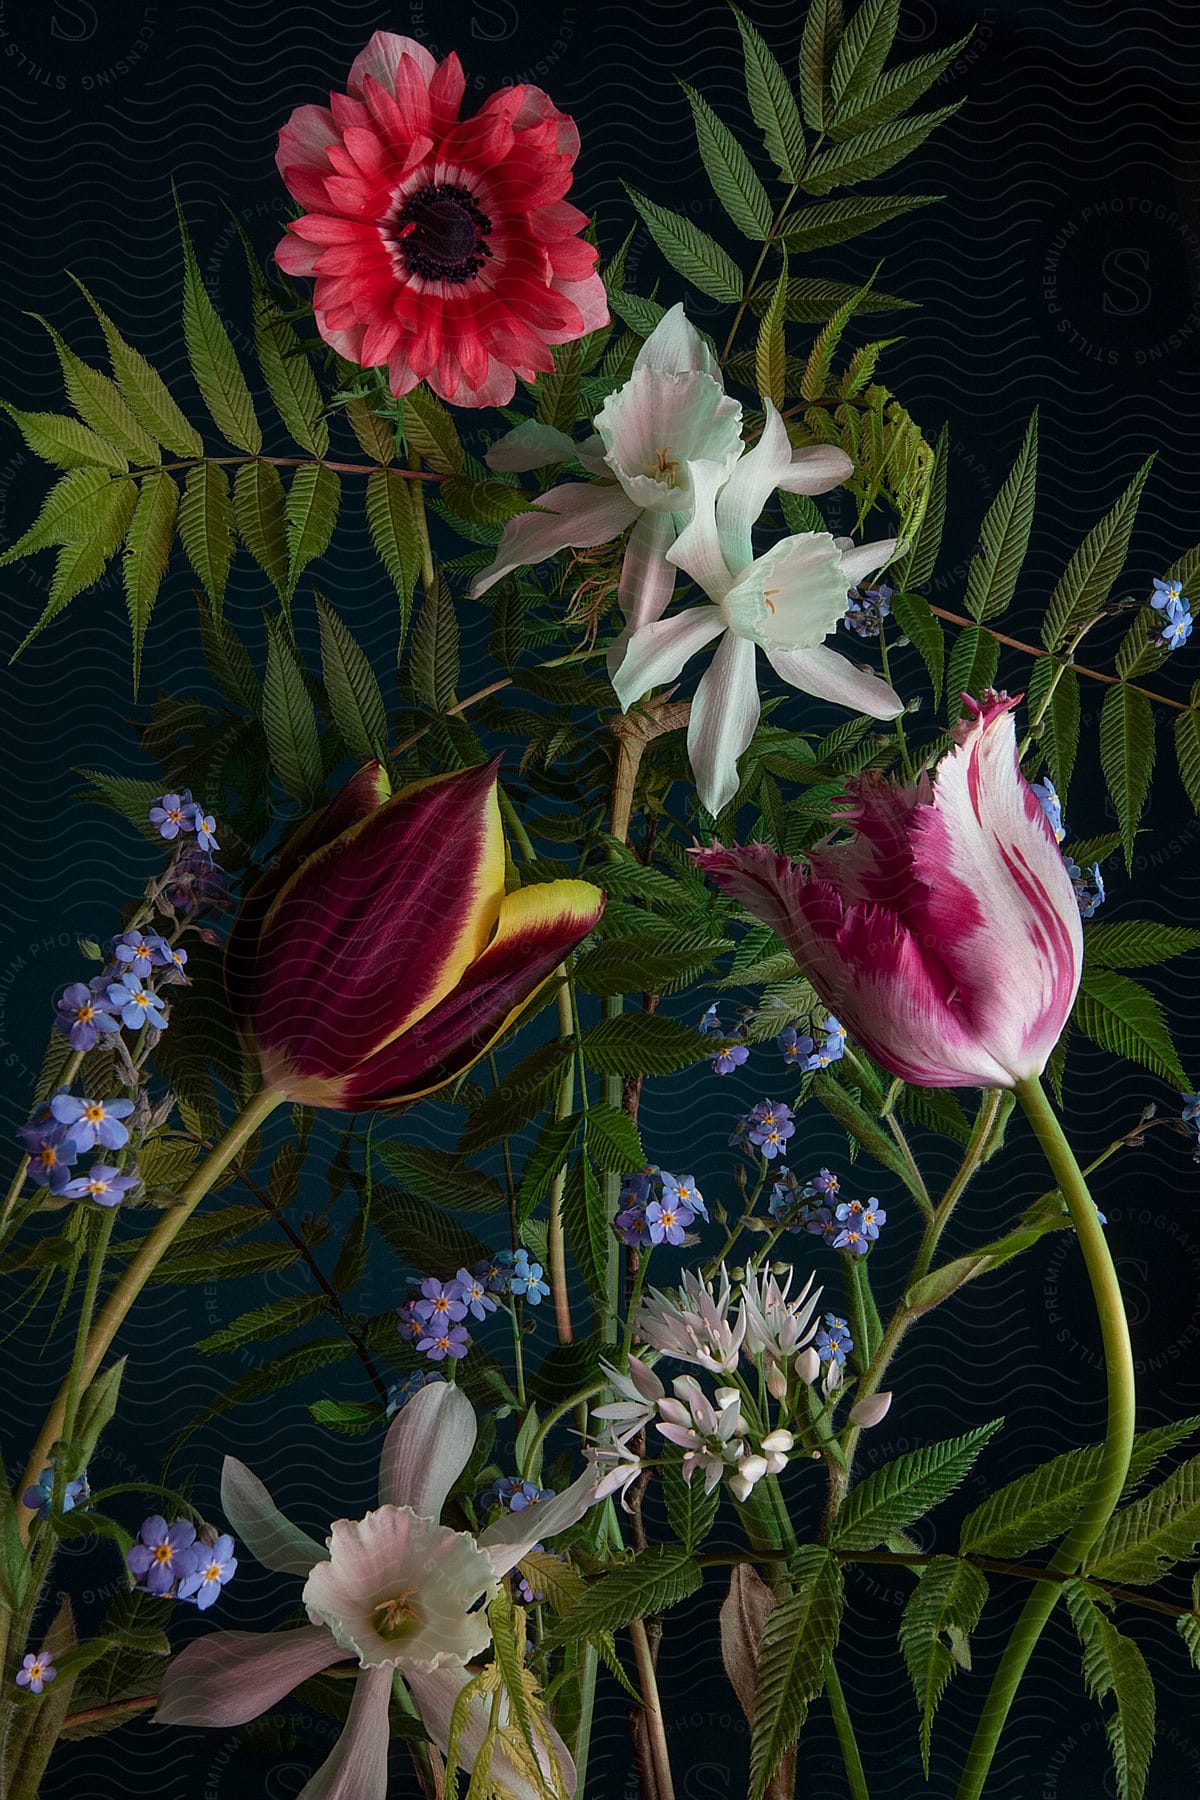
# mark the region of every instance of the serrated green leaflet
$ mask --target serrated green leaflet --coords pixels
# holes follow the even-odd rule
[[[235,549],[234,516],[226,470],[206,461],[187,472],[177,525],[185,554],[205,592],[218,608],[222,603]]]
[[[1140,497],[1154,459],[1147,460],[1108,514],[1089,532],[1071,558],[1048,603],[1042,625],[1042,641],[1048,650],[1059,651],[1104,605],[1123,566]]]
[[[143,643],[172,548],[179,501],[179,491],[170,473],[160,471],[144,476],[130,524],[123,562],[125,594],[131,629],[133,658],[132,683],[135,696],[139,687]]]
[[[234,480],[233,508],[238,531],[245,545],[281,596],[286,595],[289,558],[287,532],[286,497],[278,470],[271,464],[257,460],[238,467]]]
[[[801,1730],[809,1705],[824,1688],[827,1666],[837,1644],[843,1601],[842,1573],[831,1554],[817,1546],[808,1546],[792,1561],[791,1572],[797,1581],[797,1592],[778,1601],[767,1618],[758,1658],[751,1749],[750,1800],[761,1800],[776,1769]]]
[[[803,184],[806,192],[819,196],[839,187],[847,187],[885,172],[921,145],[932,131],[955,114],[963,102],[957,103],[910,119],[881,124],[823,152],[812,159]]]
[[[872,1472],[851,1489],[834,1526],[834,1541],[840,1549],[871,1550],[927,1512],[954,1491],[970,1469],[982,1447],[1004,1421],[997,1419],[972,1431],[910,1453]]]
[[[987,1581],[979,1571],[955,1557],[936,1557],[922,1572],[905,1608],[899,1631],[899,1642],[921,1715],[920,1731],[922,1763],[928,1780],[932,1726],[936,1709],[953,1674],[970,1659],[964,1644],[969,1633],[975,1629],[988,1594]]]
[[[946,679],[947,714],[953,722],[966,711],[961,698],[964,693],[978,699],[994,682],[998,667],[999,647],[997,640],[979,625],[961,628],[953,644]]]
[[[362,762],[386,757],[387,719],[383,697],[369,659],[338,615],[320,594],[316,598],[320,635],[322,672],[326,694],[335,723],[350,754]]]
[[[184,264],[183,329],[189,360],[196,383],[218,431],[234,447],[256,456],[262,448],[262,437],[249,390],[228,333],[205,289],[181,207],[176,204]]]
[[[1145,1066],[1181,1090],[1188,1086],[1161,1007],[1155,996],[1130,978],[1107,969],[1084,967],[1074,1010],[1074,1022],[1083,1033],[1102,1048]]]
[[[332,537],[340,508],[341,489],[338,476],[323,464],[303,465],[295,471],[285,500],[285,516],[288,551],[288,591],[293,594],[302,572],[326,550]]]
[[[300,668],[279,627],[267,619],[268,651],[262,698],[262,723],[273,768],[288,795],[313,805],[323,796],[324,774],[316,717]]]
[[[1149,791],[1155,761],[1156,743],[1154,716],[1149,699],[1123,682],[1109,689],[1102,706],[1099,733],[1101,767],[1117,813],[1128,868],[1132,869],[1133,849],[1139,822]]]
[[[553,1639],[558,1643],[579,1641],[600,1632],[615,1632],[636,1619],[667,1611],[698,1589],[703,1575],[689,1551],[675,1546],[655,1546],[632,1554],[627,1562],[594,1582],[568,1616],[554,1628]]]
[[[1031,419],[1014,465],[985,516],[980,533],[980,546],[969,565],[965,597],[965,609],[980,624],[1004,612],[1010,605],[1027,549],[1035,505],[1037,468],[1037,413]]]
[[[702,161],[718,199],[737,228],[752,241],[764,241],[774,221],[772,204],[744,149],[701,94],[685,82],[680,81],[691,108]]]
[[[738,8],[734,7],[734,14],[742,40],[747,93],[753,117],[763,136],[765,148],[783,177],[794,184],[799,180],[805,153],[805,136],[800,114],[787,77],[758,31]]]
[[[410,666],[414,690],[419,701],[432,710],[443,712],[453,703],[459,679],[459,632],[453,598],[444,576],[439,571],[432,588],[425,595],[412,636]]]
[[[737,265],[724,249],[689,220],[657,204],[625,183],[628,194],[658,248],[669,264],[700,292],[723,303],[736,305],[742,298],[742,277]]]
[[[1193,1556],[1200,1539],[1200,1456],[1181,1465],[1163,1484],[1112,1517],[1089,1554],[1086,1573],[1105,1579],[1132,1585],[1151,1584],[1178,1562]]]
[[[1111,1696],[1116,1707],[1104,1722],[1117,1782],[1118,1800],[1142,1800],[1155,1739],[1155,1694],[1153,1682],[1139,1648],[1112,1625],[1082,1582],[1066,1582],[1063,1595],[1082,1648],[1084,1679],[1091,1697],[1099,1701]]]
[[[1069,1529],[1094,1483],[1103,1451],[1096,1445],[1064,1453],[998,1489],[963,1521],[959,1548],[965,1553],[1018,1559],[1052,1541]],[[1137,1434],[1124,1490],[1127,1497],[1170,1450],[1200,1429],[1200,1416]]]

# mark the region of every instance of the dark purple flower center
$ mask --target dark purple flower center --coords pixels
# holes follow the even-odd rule
[[[493,226],[469,190],[454,184],[425,186],[407,197],[391,222],[388,235],[396,245],[409,272],[428,280],[462,284],[473,278],[492,253],[485,241]]]

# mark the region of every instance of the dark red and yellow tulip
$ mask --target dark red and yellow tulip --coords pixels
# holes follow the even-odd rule
[[[467,1071],[496,1042],[555,968],[595,925],[604,908],[604,893],[587,882],[561,879],[505,893],[505,852],[497,789],[496,762],[418,782],[388,797],[386,776],[377,763],[360,771],[326,809],[288,843],[275,866],[249,891],[226,953],[226,985],[235,1021],[268,1086],[293,1102],[342,1110],[395,1108],[432,1092]]]

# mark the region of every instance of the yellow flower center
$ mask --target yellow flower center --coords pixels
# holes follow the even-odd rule
[[[76,1015],[77,1021],[85,1024],[90,1022],[94,1016],[94,1007],[89,1003],[78,1009]]]
[[[670,457],[670,447],[666,446],[656,452],[654,463],[645,464],[648,473],[655,478],[664,481],[671,487],[677,486],[678,461]]]
[[[172,1547],[168,1543],[164,1542],[155,1546],[153,1550],[154,1560],[161,1564],[170,1564],[173,1553]]]
[[[211,1563],[204,1572],[204,1579],[207,1581],[218,1581],[221,1573],[221,1565],[217,1563]]]
[[[50,1167],[56,1166],[58,1161],[57,1153],[53,1146],[44,1146],[39,1153],[39,1159],[43,1166]]]
[[[675,1223],[676,1216],[673,1210],[663,1210],[660,1214],[660,1220],[664,1227],[668,1228],[672,1227]]]
[[[394,1642],[412,1634],[422,1623],[421,1615],[414,1602],[416,1588],[406,1588],[394,1597],[383,1600],[376,1605],[371,1615],[372,1623],[381,1638],[389,1642]]]
[[[103,1105],[98,1103],[89,1103],[84,1110],[84,1119],[91,1124],[97,1124],[103,1121],[105,1114]]]

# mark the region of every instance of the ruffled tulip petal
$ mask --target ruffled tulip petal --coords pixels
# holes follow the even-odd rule
[[[904,702],[886,682],[869,672],[861,670],[839,653],[823,645],[794,651],[767,650],[768,659],[778,675],[792,686],[817,698],[832,702],[873,718],[888,719],[898,716],[904,709]]]
[[[420,1390],[404,1405],[387,1432],[380,1458],[379,1489],[381,1505],[405,1506],[424,1517],[438,1520],[449,1492],[468,1462],[476,1437],[476,1421],[473,1407],[459,1388],[439,1381]]]
[[[299,1685],[347,1655],[323,1626],[307,1626],[300,1629],[267,1633],[217,1632],[191,1642],[169,1665],[162,1679],[155,1719],[164,1724],[229,1728],[245,1724],[269,1709]]]
[[[592,547],[615,540],[636,517],[638,510],[618,484],[565,483],[540,496],[533,508],[506,522],[495,559],[471,584],[471,598],[478,598],[513,569],[535,566],[567,547]]]
[[[280,1572],[305,1577],[317,1563],[327,1559],[327,1550],[286,1518],[275,1505],[265,1485],[238,1459],[227,1456],[223,1462],[220,1489],[223,1514],[235,1536],[264,1567]]]
[[[342,1105],[347,1109],[399,1105],[435,1091],[474,1064],[503,1033],[566,954],[592,929],[604,910],[604,894],[590,883],[567,880],[536,885],[507,895],[503,901],[494,938],[448,996],[413,1029],[355,1071],[346,1083]]]
[[[298,1800],[387,1800],[390,1733],[388,1715],[392,1689],[392,1669],[383,1667],[369,1669],[356,1678],[348,1717],[332,1752],[299,1794]]]
[[[257,959],[271,977],[255,1010],[255,1035],[266,1081],[293,1100],[334,1104],[346,1075],[412,1026],[449,994],[489,941],[503,895],[504,855],[495,763],[414,784],[309,858],[278,893],[262,928]]]
[[[694,773],[698,795],[709,812],[715,816],[736,794],[738,787],[737,760],[751,742],[760,714],[756,672],[756,648],[753,642],[727,631],[699,684],[692,704],[687,739],[689,759]]]
[[[491,1771],[506,1795],[515,1800],[546,1800],[547,1794],[569,1800],[576,1788],[576,1769],[565,1743],[548,1719],[540,1719],[535,1734],[545,1785],[539,1785],[517,1767],[502,1747],[493,1750]],[[460,1693],[473,1676],[469,1669],[446,1667],[429,1674],[404,1673],[425,1730],[444,1755],[448,1752],[452,1716]],[[480,1757],[491,1720],[491,1698],[480,1696],[470,1701],[466,1723],[459,1741],[460,1767],[472,1773]],[[506,1697],[501,1703],[500,1722],[507,1724],[509,1715]]]
[[[552,1499],[503,1516],[480,1534],[479,1544],[491,1557],[494,1573],[498,1579],[506,1574],[539,1542],[569,1528],[581,1519],[596,1499],[597,1470],[590,1468],[569,1487]]]
[[[917,923],[935,934],[940,954],[957,980],[969,983],[977,1036],[1014,1081],[1040,1073],[1070,1014],[1082,969],[1083,937],[1078,903],[1052,828],[1019,766],[1011,701],[983,708],[961,729],[959,743],[938,766],[931,807],[920,808],[914,819],[914,869],[928,896],[912,909]]]

